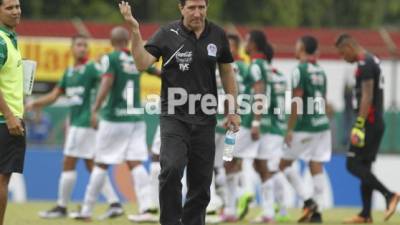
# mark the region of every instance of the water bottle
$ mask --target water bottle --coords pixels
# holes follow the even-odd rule
[[[233,153],[235,142],[236,135],[233,131],[229,130],[226,133],[224,143],[223,160],[226,161],[232,161],[233,157]]]

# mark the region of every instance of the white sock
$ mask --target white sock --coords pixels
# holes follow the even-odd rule
[[[225,204],[224,213],[226,215],[236,215],[236,204],[237,190],[239,183],[240,174],[238,173],[233,173],[231,174],[227,174],[226,177],[226,191],[224,191],[225,195],[225,199],[224,200]]]
[[[300,175],[293,167],[288,167],[284,172],[289,181],[299,196],[303,201],[307,200],[311,198],[311,195],[306,191],[304,185],[305,187],[304,181],[303,183],[302,178]]]
[[[131,172],[134,184],[134,187],[138,203],[139,208],[139,212],[142,213],[148,209],[155,207],[152,203],[152,192],[151,181],[149,173],[148,173],[143,165],[140,165],[133,168]]]
[[[150,173],[151,185],[152,191],[153,203],[158,209],[159,205],[159,180],[158,178],[160,174],[161,167],[159,162],[152,162],[151,165]]]
[[[76,171],[74,170],[72,171],[63,171],[60,176],[59,181],[58,194],[58,198],[57,205],[63,207],[67,207],[68,202],[70,199],[73,188],[76,182],[77,176]]]
[[[209,204],[207,208],[208,211],[211,211],[218,210],[222,205],[223,204],[221,199],[220,196],[217,195],[215,180],[215,173],[213,173],[212,182],[210,188],[210,200]]]
[[[311,178],[313,178],[314,194],[314,198],[317,203],[318,203],[319,209],[319,210],[323,210],[323,206],[324,206],[323,202],[324,190],[324,174],[322,173],[315,175]]]
[[[105,198],[109,205],[110,204],[115,203],[119,203],[119,199],[111,182],[109,175],[107,175],[104,180],[104,183],[101,190],[101,193]]]
[[[270,218],[274,218],[274,180],[272,179],[268,179],[268,180],[263,183],[262,182],[261,190],[262,196],[262,200],[263,216]]]
[[[90,177],[89,182],[86,189],[84,200],[82,207],[81,214],[84,216],[91,216],[94,205],[101,190],[104,184],[104,182],[107,176],[107,170],[105,170],[97,166],[95,166],[92,171]]]
[[[16,173],[12,173],[9,184],[9,192],[12,193],[12,201],[16,203],[25,203],[27,200],[26,184],[25,182],[24,175],[22,174]]]
[[[287,207],[285,200],[285,196],[286,196],[285,190],[286,178],[282,172],[278,172],[274,174],[274,176],[270,179],[273,179],[274,183],[274,194],[276,203],[278,204],[281,209],[285,211]]]

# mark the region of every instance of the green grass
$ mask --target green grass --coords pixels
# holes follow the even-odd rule
[[[38,211],[46,210],[53,206],[53,203],[49,203],[35,202],[36,203],[16,204],[9,204],[6,216],[5,225],[77,225],[81,224],[104,225],[124,225],[133,224],[126,219],[126,217],[122,217],[117,219],[104,221],[97,221],[95,220],[91,223],[83,222],[79,222],[69,219],[44,220],[39,218],[37,215]],[[339,225],[343,219],[353,216],[357,213],[357,209],[336,209],[332,210],[328,210],[323,214],[324,224],[331,225]],[[374,218],[374,224],[379,225],[400,225],[400,213],[395,214],[389,222],[385,223],[383,221],[383,212],[375,212],[373,216]],[[97,205],[95,213],[95,217],[96,217],[106,210],[107,206],[105,205]],[[299,216],[299,210],[295,209],[290,211],[293,220]],[[125,207],[127,214],[134,213],[135,211],[133,207],[127,204]],[[252,210],[250,215],[246,219],[250,219],[256,215],[259,210]],[[235,224],[249,224],[248,220],[246,220]],[[298,224],[294,221],[290,223],[284,223],[288,225]],[[72,210],[75,206],[71,205]],[[149,224],[142,224],[145,225],[151,225]]]

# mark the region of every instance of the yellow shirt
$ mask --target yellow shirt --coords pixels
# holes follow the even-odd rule
[[[23,118],[24,111],[23,96],[24,98],[23,89],[23,70],[22,59],[19,51],[17,47],[13,44],[8,32],[4,31],[4,28],[0,30],[0,36],[4,41],[6,45],[7,49],[7,58],[4,64],[0,69],[0,89],[3,95],[5,101],[13,114],[19,118]],[[0,122],[5,120],[0,111]]]

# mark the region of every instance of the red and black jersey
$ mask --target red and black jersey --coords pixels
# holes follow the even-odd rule
[[[382,74],[381,75],[380,60],[375,56],[370,53],[366,53],[359,56],[358,65],[356,71],[356,79],[355,94],[356,100],[355,109],[358,114],[361,102],[362,92],[362,82],[372,79],[374,81],[373,94],[373,101],[370,107],[368,116],[367,120],[370,124],[374,124],[377,121],[383,121],[383,86],[384,80]]]

